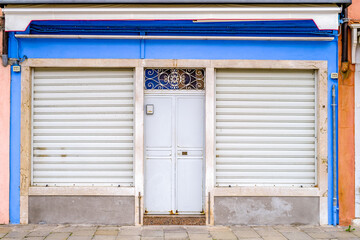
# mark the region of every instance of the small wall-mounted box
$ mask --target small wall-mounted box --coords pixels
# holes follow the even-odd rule
[[[19,65],[16,65],[12,66],[13,73],[14,72],[20,72],[21,71],[21,67]]]
[[[152,104],[147,104],[146,107],[146,115],[153,115],[154,113],[154,105]]]
[[[338,79],[338,73],[331,73],[331,79]]]

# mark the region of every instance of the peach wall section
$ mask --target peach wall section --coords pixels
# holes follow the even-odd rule
[[[10,124],[10,67],[3,67],[0,62],[0,224],[5,224],[9,223],[9,144],[10,130],[9,132]],[[0,30],[0,50],[2,50],[2,33]],[[0,10],[0,16],[1,14],[1,8]]]
[[[359,20],[360,18],[360,0],[352,0],[352,3],[348,9],[348,18],[352,19],[353,20]]]
[[[349,38],[348,47],[349,64],[348,68],[341,64],[342,46],[341,44],[342,40],[339,36],[339,91],[338,95],[339,125],[338,133],[339,149],[339,208],[339,219],[340,225],[347,225],[351,224],[351,220],[355,218],[355,124],[354,120],[355,114],[355,97],[354,80],[355,65],[351,63],[351,57],[350,32],[349,30],[348,40]],[[350,23],[359,21],[360,17],[360,0],[354,0],[348,9],[348,18],[350,18]]]
[[[354,106],[355,102],[354,87],[354,72],[355,66],[350,63],[349,68],[345,73],[341,73],[341,64],[340,62],[338,97],[338,144],[338,153],[339,159],[338,163],[339,179],[339,221],[340,225],[347,225],[351,224],[351,220],[355,218],[355,137],[354,133],[355,129],[354,116]],[[339,51],[339,59],[341,59],[341,51]]]

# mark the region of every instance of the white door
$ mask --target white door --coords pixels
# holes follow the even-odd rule
[[[148,214],[187,213],[199,213],[203,211],[203,202],[204,134],[204,95],[146,95],[145,100],[145,208]],[[152,113],[146,110],[152,108],[154,109]]]

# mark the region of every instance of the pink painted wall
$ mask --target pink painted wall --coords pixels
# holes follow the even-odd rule
[[[9,223],[9,140],[10,134],[9,130],[10,124],[10,67],[3,67],[0,60],[0,224],[5,224]],[[2,32],[0,32],[0,53],[1,55],[2,37]],[[1,8],[0,10],[0,16],[1,14]]]
[[[9,137],[10,115],[10,67],[3,67],[1,64],[0,69],[0,224],[7,224],[9,221]]]

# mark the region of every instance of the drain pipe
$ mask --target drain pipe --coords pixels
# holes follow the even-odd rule
[[[9,64],[8,57],[8,32],[5,31],[5,19],[3,15],[2,20],[2,27],[1,25],[2,31],[1,29],[2,33],[2,52],[1,57],[2,61],[2,65],[5,67]]]
[[[346,78],[347,74],[347,73],[349,70],[348,51],[348,28],[349,30],[348,23],[349,19],[348,18],[348,13],[347,8],[344,8],[343,13],[343,17],[342,19],[343,23],[341,27],[342,33],[342,45],[341,64],[341,70],[342,76]]]
[[[342,49],[341,62],[348,62],[348,28],[349,30],[348,23],[348,12],[346,7],[343,14],[345,14],[344,15],[342,27]]]
[[[336,92],[335,85],[333,85],[332,88],[332,114],[333,130],[332,128],[333,136],[333,225],[337,225],[337,217],[338,213],[337,200],[337,155],[336,126]]]

